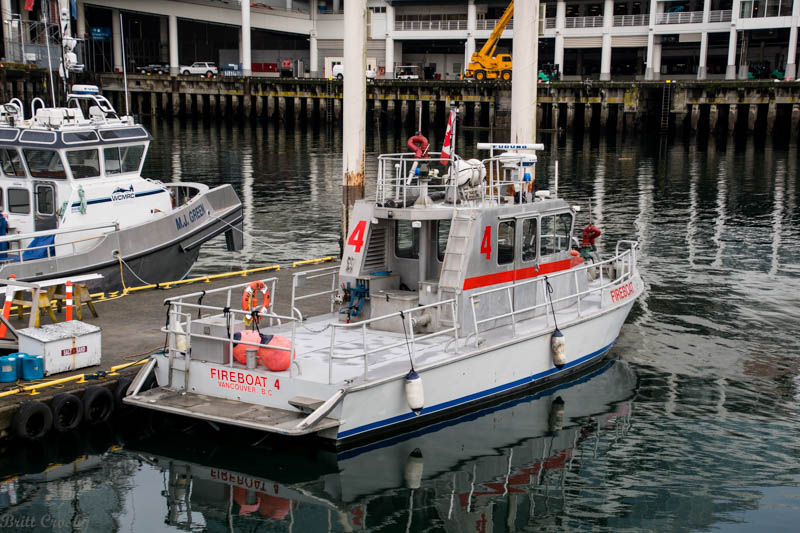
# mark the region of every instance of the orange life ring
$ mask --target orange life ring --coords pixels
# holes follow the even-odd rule
[[[245,324],[249,326],[252,322],[254,309],[258,313],[268,313],[271,299],[269,291],[264,282],[260,281],[255,281],[247,285],[243,292],[241,304],[242,310],[247,312],[244,319]],[[259,291],[261,294],[261,306],[257,305]]]

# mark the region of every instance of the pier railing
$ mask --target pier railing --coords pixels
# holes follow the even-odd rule
[[[470,294],[470,307],[472,311],[473,331],[467,338],[467,343],[474,335],[474,343],[478,348],[479,340],[480,326],[489,323],[496,324],[499,320],[509,319],[513,337],[517,334],[517,326],[521,319],[536,316],[537,312],[544,314],[545,320],[540,331],[547,331],[553,322],[551,309],[560,308],[559,304],[568,305],[581,318],[584,312],[582,304],[585,299],[593,295],[599,295],[599,305],[601,309],[608,305],[603,296],[606,290],[622,286],[624,282],[631,280],[636,272],[638,242],[624,240],[617,243],[614,257],[609,259],[556,273],[500,287]],[[481,297],[492,295],[504,295],[505,309],[479,320],[477,311]],[[561,297],[550,300],[548,296],[548,285],[551,280],[568,279],[573,277],[575,291]],[[520,305],[517,291],[526,287],[532,289],[529,293],[541,298],[541,302],[531,305]],[[597,276],[598,283],[580,292],[580,276]],[[620,253],[623,245],[629,248]],[[610,275],[605,271],[609,269]]]

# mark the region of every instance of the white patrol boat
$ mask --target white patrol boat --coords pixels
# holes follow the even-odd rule
[[[153,357],[134,380],[124,402],[146,408],[287,435],[314,434],[342,445],[443,417],[495,398],[563,378],[601,359],[612,347],[643,285],[637,267],[637,243],[619,241],[614,256],[602,260],[591,249],[597,230],[592,226],[585,228],[583,245],[573,237],[577,209],[557,196],[557,191],[534,191],[535,145],[483,145],[477,147],[491,151],[487,160],[440,159],[437,154],[396,154],[379,156],[375,199],[356,202],[340,266],[294,273],[290,313],[275,313],[276,278],[169,299],[168,350]],[[305,317],[299,307],[304,298],[332,296],[330,313]],[[241,310],[230,305],[243,288]]]
[[[40,98],[33,99],[29,118],[25,118],[23,104],[17,98],[0,107],[0,209],[4,218],[0,221],[0,278],[8,278],[13,274],[18,280],[31,281],[89,273],[102,273],[102,280],[94,283],[91,289],[116,290],[126,284],[156,283],[183,278],[195,261],[201,244],[225,231],[229,250],[241,249],[242,231],[235,231],[242,221],[242,205],[230,184],[212,188],[200,183],[176,182],[167,184],[140,176],[151,135],[130,116],[120,116],[94,86],[74,86],[65,106],[48,108]]]

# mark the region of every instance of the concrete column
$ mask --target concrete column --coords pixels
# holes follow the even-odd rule
[[[697,80],[705,80],[707,77],[707,61],[708,39],[708,32],[704,31],[701,34],[701,42],[700,49],[699,62],[697,76]]]
[[[700,114],[700,108],[699,104],[693,104],[691,111],[691,129],[696,132],[697,130]]]
[[[190,93],[184,93],[184,101],[185,115],[187,116],[191,115],[193,111],[192,107],[192,94]]]
[[[281,122],[285,121],[286,117],[286,98],[282,96],[277,98],[277,111],[278,117]]]
[[[407,99],[402,99],[400,107],[400,116],[401,124],[406,124],[408,117],[409,107],[409,103]]]
[[[308,120],[312,120],[313,118],[314,104],[314,99],[307,97],[305,100],[306,119]]]
[[[243,1],[241,4],[241,39],[242,47],[240,59],[242,64],[242,73],[244,77],[250,77],[252,73],[251,52],[251,36],[250,13],[250,1]],[[287,9],[291,9],[291,1],[287,1]]]
[[[112,37],[113,59],[113,65],[114,71],[121,73],[123,68],[122,50],[121,43],[121,38],[120,13],[118,9],[112,9]]]
[[[157,97],[157,93],[153,92],[149,92],[150,100],[150,115],[154,117],[157,115],[158,107]]]
[[[333,0],[333,11],[337,13],[341,10],[340,5],[340,0]]]
[[[79,38],[84,38],[86,35],[86,22],[85,13],[84,0],[77,0],[76,5],[76,36]]]
[[[726,70],[726,79],[731,80],[736,79],[736,61],[737,39],[737,32],[735,26],[730,29],[729,39],[728,58]]]
[[[607,103],[603,102],[600,107],[600,128],[606,128],[608,124],[609,111],[609,107]]]
[[[343,245],[349,230],[350,215],[356,201],[364,197],[365,132],[366,126],[366,32],[367,4],[366,0],[345,0],[344,25],[347,29],[344,36],[343,64],[347,74],[343,81],[343,128],[342,132],[343,146],[343,210],[341,235]]]
[[[565,24],[566,0],[558,0],[557,4],[556,19],[554,60],[554,64],[558,67],[559,72],[563,74],[564,68],[564,40],[563,31]]]
[[[758,104],[750,104],[748,107],[748,131],[752,131],[754,130],[758,114]]]
[[[481,118],[482,106],[481,102],[475,102],[473,108],[473,125],[477,127],[481,127]]]
[[[286,0],[286,9],[288,10],[292,10],[293,8],[293,1],[291,0]]]
[[[275,98],[271,96],[266,96],[267,102],[267,118],[270,119],[275,115]]]
[[[800,104],[795,104],[792,106],[791,121],[791,138],[796,139],[798,135],[798,127],[800,124]]]
[[[552,122],[551,126],[554,130],[558,130],[559,126],[559,106],[556,102],[551,105],[551,110]]]
[[[619,133],[623,131],[624,127],[624,121],[625,117],[624,106],[623,104],[619,104],[615,107],[617,107],[616,128],[616,132]]]
[[[602,44],[601,55],[601,62],[600,81],[607,81],[611,79],[611,65],[612,43],[612,38],[610,33],[613,26],[613,0],[605,0],[604,5],[604,12]]]
[[[393,36],[395,22],[394,11],[394,7],[387,4],[386,7],[386,23],[385,46],[385,73],[383,77],[387,79],[393,79],[394,75],[394,50],[395,46]]]
[[[239,96],[234,94],[235,95],[231,95],[231,115],[235,117],[239,116],[240,105]]]
[[[511,118],[510,143],[534,143],[536,139],[536,128],[535,124],[537,103],[538,61],[538,22],[539,0],[532,0],[515,4],[514,21],[515,28],[536,28],[536,31],[515,31],[513,39],[514,74],[512,80]]]
[[[586,103],[584,106],[584,128],[588,130],[591,128],[593,113],[592,104]]]
[[[179,74],[179,69],[180,65],[179,61],[178,44],[178,32],[177,17],[174,15],[168,15],[169,37],[169,52],[170,74],[171,76],[175,76]]]
[[[202,93],[198,93],[197,95],[196,93],[196,107],[197,115],[202,117],[205,111],[204,100],[204,96]]]
[[[464,69],[468,65],[475,51],[475,38],[477,15],[474,0],[469,0],[468,4],[467,23],[467,36],[465,53]]]
[[[165,63],[169,61],[169,23],[167,17],[159,17],[160,41],[159,60]]]
[[[661,38],[656,37],[656,41],[653,46],[653,79],[657,80],[661,79],[661,62],[662,44],[657,41]]]
[[[574,103],[567,103],[566,105],[567,109],[566,114],[566,127],[567,131],[572,131],[574,125],[575,105]]]
[[[645,80],[651,80],[655,79],[655,71],[653,67],[653,59],[655,44],[655,36],[654,32],[657,18],[659,1],[655,0],[650,0],[650,4],[648,30],[648,40],[646,60]]]
[[[312,30],[310,34],[309,41],[309,65],[310,77],[315,78],[319,77],[319,70],[318,66],[319,62],[318,57],[318,52],[317,35],[315,30]]]
[[[736,104],[729,105],[728,118],[728,131],[729,135],[733,135],[735,131],[735,128],[738,116],[738,105]]]
[[[794,79],[796,76],[796,56],[798,37],[798,25],[800,25],[800,1],[795,1],[792,10],[792,15],[789,39],[789,43],[787,53],[787,59],[785,69],[785,80]]]
[[[210,116],[214,117],[217,113],[217,96],[214,94],[210,94],[209,97],[209,112]]]
[[[771,100],[768,104],[766,132],[767,136],[772,134],[777,114],[777,105],[775,101]]]

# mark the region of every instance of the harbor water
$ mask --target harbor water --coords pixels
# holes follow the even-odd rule
[[[542,132],[536,187],[553,189],[555,161],[559,167],[558,194],[581,206],[579,228],[591,219],[602,231],[599,254],[611,254],[618,238],[641,241],[640,268],[647,290],[634,307],[608,360],[569,381],[383,442],[338,452],[313,445],[172,418],[135,414],[103,426],[30,447],[8,442],[0,459],[0,530],[19,531],[520,531],[795,531],[800,508],[800,311],[797,304],[800,293],[800,152],[796,143],[747,136],[677,138],[571,135]],[[338,254],[342,164],[340,132],[324,128],[176,121],[146,124],[155,136],[143,175],[152,179],[233,184],[245,205],[245,249],[237,254],[226,253],[223,238],[205,246],[193,273],[212,273]],[[367,133],[367,176],[374,176],[377,153],[404,150],[409,131]],[[477,158],[475,143],[489,139],[487,130],[466,130],[458,137],[457,153]],[[433,148],[441,145],[442,132],[430,133]]]

